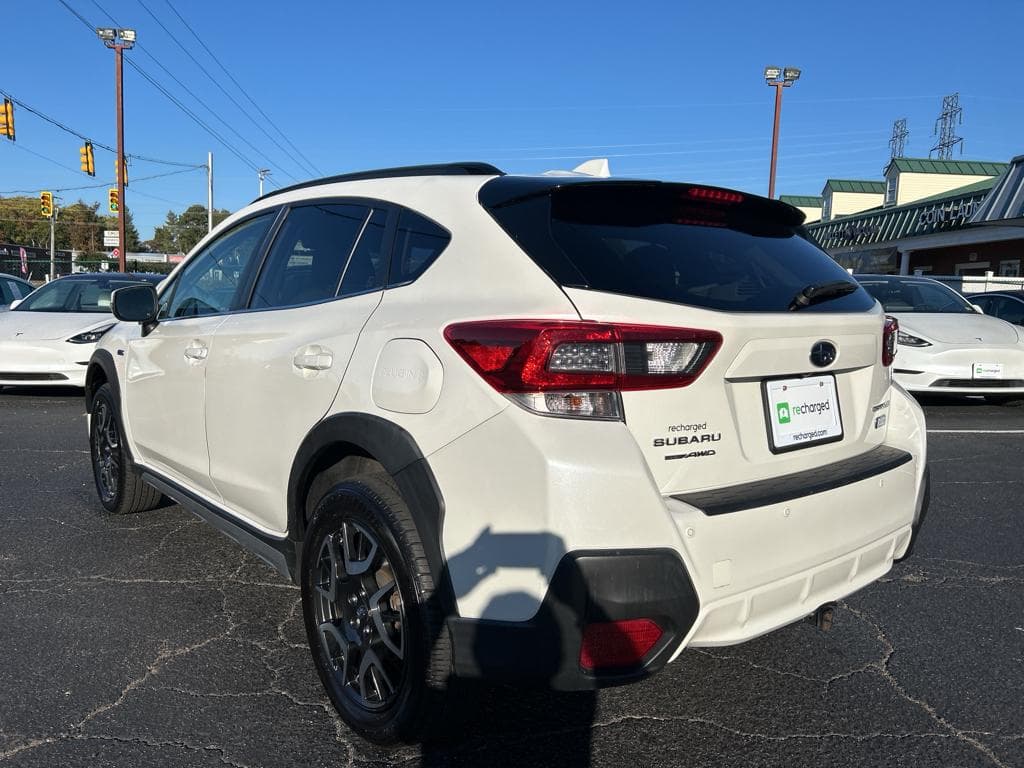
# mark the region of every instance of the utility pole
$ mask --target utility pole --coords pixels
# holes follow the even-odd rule
[[[213,221],[213,167],[212,150],[208,154],[207,172],[208,180],[208,233],[212,231]]]
[[[97,28],[97,34],[107,47],[115,50],[117,153],[116,167],[117,173],[118,207],[119,256],[119,272],[126,272],[126,206],[125,193],[126,163],[124,151],[123,104],[123,50],[132,48],[136,40],[135,30],[127,29]]]
[[[802,70],[792,67],[784,68],[769,66],[764,69],[765,84],[776,88],[773,132],[770,169],[768,198],[774,198],[780,118],[782,102],[782,89],[793,85],[799,78]]]
[[[49,279],[52,280],[56,278],[55,261],[55,225],[59,209],[55,203],[50,218],[50,268]]]
[[[264,180],[267,176],[272,175],[270,169],[258,169],[259,189],[259,196],[262,197],[263,195],[263,186]]]

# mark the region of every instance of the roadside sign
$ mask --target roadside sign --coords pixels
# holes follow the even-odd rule
[[[29,271],[27,263],[27,253],[24,247],[19,247],[19,254],[21,267],[21,271],[23,275],[27,275]]]
[[[118,230],[103,230],[103,244],[105,247],[114,246],[116,247],[120,245],[119,240],[119,234]]]
[[[119,248],[115,247],[111,251],[110,255],[112,259],[119,259],[120,255],[120,253]]]

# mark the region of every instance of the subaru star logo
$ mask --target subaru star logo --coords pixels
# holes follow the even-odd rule
[[[835,346],[831,343],[827,341],[819,341],[813,345],[810,354],[810,360],[816,367],[825,367],[834,362],[837,356],[837,351]]]

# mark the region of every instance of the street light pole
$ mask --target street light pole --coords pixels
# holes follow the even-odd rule
[[[119,244],[118,271],[126,272],[126,210],[125,189],[126,164],[124,150],[123,101],[123,50],[132,48],[136,40],[135,30],[125,29],[97,28],[97,34],[107,47],[115,51],[117,154],[116,166],[118,198],[117,197]]]
[[[764,73],[766,84],[776,89],[770,168],[768,198],[774,198],[779,134],[782,99],[782,89],[790,86],[799,79],[802,70],[791,67],[782,68],[769,66],[765,68]]]
[[[259,191],[259,196],[262,197],[263,195],[263,184],[264,180],[267,176],[272,175],[270,169],[258,169]]]

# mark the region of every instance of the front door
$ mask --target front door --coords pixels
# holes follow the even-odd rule
[[[256,257],[275,217],[275,211],[246,219],[195,254],[170,285],[161,292],[160,321],[146,337],[139,334],[128,343],[124,398],[128,425],[137,460],[162,475],[214,501],[220,499],[210,479],[205,417],[206,377],[214,333],[246,293]]]

